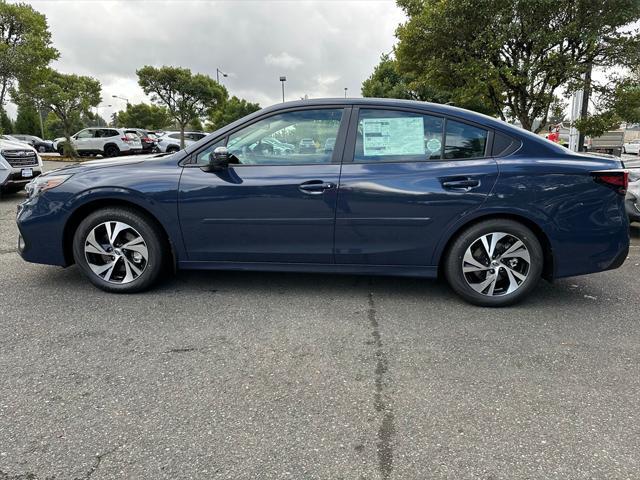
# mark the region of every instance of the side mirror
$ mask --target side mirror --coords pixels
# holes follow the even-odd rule
[[[227,148],[223,146],[218,146],[213,152],[209,154],[209,158],[208,171],[219,171],[228,168],[229,163],[230,159],[230,154]]]

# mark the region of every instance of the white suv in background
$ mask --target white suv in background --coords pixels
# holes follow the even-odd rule
[[[164,132],[164,133],[158,140],[157,147],[161,152],[172,153],[176,152],[180,150],[180,132],[168,132]],[[184,132],[185,142],[185,146],[189,145],[203,138],[209,134],[201,132]]]
[[[71,137],[72,144],[78,153],[82,155],[98,154],[107,157],[114,157],[123,154],[128,155],[138,153],[142,151],[142,145],[140,137],[133,133],[125,133],[124,129],[119,128],[99,127],[90,127],[80,131]],[[64,138],[55,140],[54,146],[55,150],[62,155],[63,151]]]
[[[42,173],[43,165],[41,158],[34,148],[29,145],[23,143],[13,142],[0,138],[0,193],[5,192],[14,192],[24,188],[27,183]]]

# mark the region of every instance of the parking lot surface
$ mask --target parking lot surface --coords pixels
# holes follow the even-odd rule
[[[619,270],[541,284],[525,303],[505,309],[482,309],[464,303],[442,282],[400,278],[230,272],[180,272],[149,293],[111,296],[92,287],[74,266],[67,269],[25,263],[16,253],[15,210],[24,193],[0,198],[0,479],[233,478],[290,479],[551,479],[638,479],[640,464],[640,228],[633,226],[629,258]]]

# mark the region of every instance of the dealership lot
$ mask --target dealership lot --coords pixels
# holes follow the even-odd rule
[[[16,254],[15,210],[24,193],[0,199],[0,479],[45,478],[65,479],[150,478],[448,478],[512,479],[517,478],[635,478],[640,470],[640,227],[632,227],[632,245],[627,262],[618,270],[542,284],[526,302],[507,309],[482,309],[462,303],[443,282],[380,277],[226,272],[181,272],[149,293],[125,296],[108,295],[92,287],[77,270],[26,264]]]

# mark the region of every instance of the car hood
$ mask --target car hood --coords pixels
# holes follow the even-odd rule
[[[27,143],[17,142],[13,142],[2,139],[0,139],[0,150],[5,149],[13,149],[30,150],[36,152],[36,150],[28,144]]]
[[[60,174],[74,174],[83,173],[100,169],[114,167],[119,167],[127,165],[150,163],[168,157],[168,154],[151,154],[147,155],[124,156],[113,159],[101,159],[71,164],[46,173],[45,176],[53,173]]]

